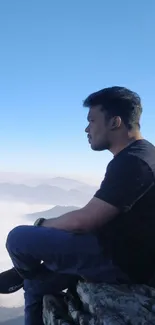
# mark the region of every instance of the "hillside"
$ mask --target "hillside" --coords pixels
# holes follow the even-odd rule
[[[16,323],[9,323],[13,320],[14,321],[15,319],[19,320],[23,319],[24,309],[24,307],[23,306],[19,307],[9,308],[1,306],[0,307],[0,325],[3,324],[10,325],[8,324],[12,325]],[[22,322],[21,324],[23,324]]]
[[[22,316],[12,319],[2,322],[0,322],[0,325],[24,325],[24,316]]]
[[[20,183],[8,182],[0,182],[0,200],[10,200],[27,203],[31,204],[32,203],[39,204],[63,205],[78,206],[82,206],[86,204],[92,197],[95,193],[97,189],[96,187],[76,181],[76,180],[67,179],[59,177],[59,178],[50,179],[40,180],[40,183],[38,185],[39,179],[36,186],[36,184],[32,186],[32,180],[29,185],[24,183]]]
[[[33,214],[28,214],[27,217],[28,219],[33,221],[40,217],[49,218],[59,217],[59,216],[71,211],[73,211],[79,209],[79,207],[73,206],[55,206],[54,208],[40,212],[32,213]]]

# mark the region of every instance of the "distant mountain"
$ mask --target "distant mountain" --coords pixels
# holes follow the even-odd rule
[[[18,319],[23,317],[24,313],[24,308],[23,306],[19,307],[9,308],[1,306],[0,307],[0,325],[6,322],[12,321],[12,319],[18,318]],[[9,323],[7,324],[11,324],[13,323]],[[22,322],[21,324],[23,324]]]
[[[82,182],[72,179],[70,179],[62,177],[54,177],[56,178],[42,179],[42,181],[40,181],[40,184],[50,185],[51,186],[55,186],[65,190],[77,189],[83,186],[87,186],[87,184],[85,184]]]
[[[27,215],[28,219],[33,220],[31,221],[35,221],[35,220],[40,217],[49,218],[59,217],[59,216],[71,211],[78,210],[79,208],[80,207],[70,206],[55,206],[54,208],[40,212],[29,214]]]
[[[19,184],[17,185],[23,184],[29,186],[37,186],[41,184],[46,185],[59,187],[65,190],[69,190],[73,188],[78,188],[82,186],[86,186],[88,185],[84,182],[69,178],[61,177],[49,177],[42,175],[31,175],[16,173],[0,172],[0,183],[2,183]],[[96,187],[93,185],[92,185],[92,186]]]
[[[4,321],[5,322],[0,322],[0,325],[24,325],[24,316],[22,316],[8,320]]]
[[[95,193],[97,189],[96,187],[79,182],[74,180],[57,177],[47,181],[50,185],[45,182],[36,186],[30,186],[23,184],[4,183],[0,183],[0,200],[15,200],[27,203],[59,205],[63,205],[82,206],[86,204],[92,197]]]

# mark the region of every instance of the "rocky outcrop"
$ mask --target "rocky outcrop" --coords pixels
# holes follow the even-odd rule
[[[82,283],[79,282],[74,292],[69,292],[69,290],[65,293],[60,294],[56,296],[45,296],[43,302],[43,319],[45,325],[72,325],[70,324],[86,325],[155,325],[155,289],[144,285],[117,285]]]

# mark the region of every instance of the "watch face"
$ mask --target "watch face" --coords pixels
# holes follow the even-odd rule
[[[36,226],[40,226],[45,219],[43,218],[39,218],[35,221],[34,225]]]
[[[39,223],[41,218],[39,218],[35,221],[34,225],[37,226]]]

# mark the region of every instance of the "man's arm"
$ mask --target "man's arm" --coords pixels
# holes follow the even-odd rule
[[[61,216],[57,218],[48,219],[43,222],[42,226],[47,227],[51,227],[65,230],[70,231],[76,231],[87,232],[96,230],[96,229],[101,227],[106,223],[116,216],[119,212],[119,210],[115,207],[106,202],[95,197],[91,199],[91,200],[86,206],[78,210],[72,211]]]
[[[103,181],[100,188],[89,203],[84,207],[76,211],[70,212],[59,217],[58,218],[46,220],[43,224],[43,226],[57,228],[72,231],[94,231],[100,228],[117,216],[119,214],[128,212],[136,202],[144,196],[154,183],[154,179],[152,178],[152,174],[147,164],[137,157],[130,155],[126,155],[125,157],[114,160],[110,163]]]

